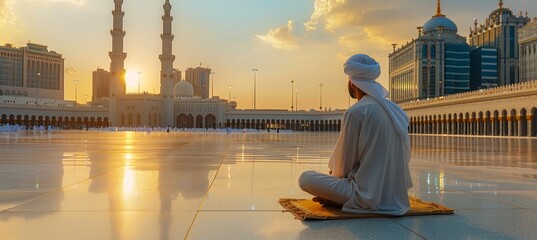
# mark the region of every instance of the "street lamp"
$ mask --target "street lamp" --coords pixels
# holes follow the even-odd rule
[[[322,110],[322,89],[324,85],[322,82],[320,85],[319,83],[320,91],[320,106],[319,108],[321,112]]]
[[[258,71],[258,69],[254,69],[252,70],[254,73],[254,88],[253,103],[253,107],[255,111],[256,109],[256,74]]]
[[[293,100],[294,88],[294,82],[296,81],[292,80],[291,83],[292,87],[291,96],[291,112],[292,112],[294,108],[293,104],[294,100],[293,102],[294,98]]]
[[[37,73],[36,84],[36,103],[34,104],[38,105],[38,89],[39,89],[38,85],[41,74],[40,72]]]
[[[211,93],[212,91],[211,98],[215,97],[214,96],[214,78],[215,72],[210,72],[211,76],[212,74],[211,87]]]
[[[87,105],[87,95],[85,93],[84,97],[85,103],[83,103]]]
[[[77,105],[77,99],[78,101],[77,97],[77,93],[78,93],[77,89],[79,81],[80,80],[74,80],[75,84],[75,108]]]
[[[140,93],[140,85],[141,79],[140,81],[142,72],[137,72],[138,78],[138,93]]]
[[[232,86],[230,85],[228,87],[229,91],[228,98],[230,102],[231,100],[231,90]]]
[[[295,93],[295,101],[296,111],[298,111],[299,110],[298,105],[298,90],[296,90]]]

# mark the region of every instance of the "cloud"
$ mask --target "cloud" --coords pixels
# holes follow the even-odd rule
[[[13,0],[0,0],[0,30],[15,29],[16,29],[17,16],[14,14],[12,10]]]
[[[78,6],[82,6],[85,5],[86,1],[87,0],[29,0],[27,1],[36,2],[43,2],[60,3],[70,3]]]
[[[275,48],[288,50],[293,49],[297,47],[297,37],[293,34],[294,24],[294,20],[289,20],[286,26],[282,26],[275,28],[271,29],[264,35],[256,35],[258,38],[274,47]]]
[[[67,75],[74,75],[79,74],[79,71],[73,67],[67,67],[66,69],[65,67],[64,73]]]

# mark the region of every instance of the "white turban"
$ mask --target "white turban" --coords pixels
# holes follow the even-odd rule
[[[380,83],[376,82],[376,80],[380,75],[381,72],[379,63],[367,55],[363,54],[357,54],[350,57],[344,64],[344,71],[354,85],[378,102],[391,118],[393,125],[401,138],[405,146],[410,150],[410,142],[408,132],[409,120],[405,112],[398,106],[394,103],[386,99],[388,92]]]
[[[388,92],[382,85],[375,81],[379,77],[381,73],[380,67],[379,63],[372,58],[367,55],[363,54],[357,54],[350,57],[344,64],[344,71],[354,85],[364,92],[369,96],[383,98],[387,97]]]

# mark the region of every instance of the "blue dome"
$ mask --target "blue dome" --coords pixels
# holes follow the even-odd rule
[[[427,21],[423,26],[423,30],[425,33],[431,31],[437,30],[437,27],[442,27],[446,30],[452,30],[456,32],[458,31],[458,29],[455,23],[448,18],[444,16],[434,16],[434,17]]]

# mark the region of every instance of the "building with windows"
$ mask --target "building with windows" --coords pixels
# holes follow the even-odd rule
[[[16,48],[9,44],[0,47],[0,95],[9,95],[35,97],[37,99],[42,98],[60,100],[64,100],[64,60],[61,55],[53,51],[49,51],[47,46],[32,43],[28,43],[26,47]]]
[[[209,98],[210,82],[210,77],[211,69],[207,68],[198,67],[194,68],[190,68],[186,69],[185,74],[185,80],[190,83],[191,83],[194,89],[194,96],[197,96],[203,98],[201,99],[205,99]]]
[[[477,18],[474,22],[474,27],[470,29],[469,43],[472,48],[489,47],[498,48],[498,85],[501,86],[518,82],[519,66],[518,33],[518,29],[528,23],[530,19],[526,16],[522,16],[522,12],[518,15],[514,15],[512,10],[503,7],[503,1],[499,0],[499,8],[491,12],[489,16],[484,23],[478,24]]]
[[[470,51],[470,90],[475,90],[489,88],[498,86],[498,49],[491,47],[478,47],[480,48],[475,48]]]
[[[520,55],[520,82],[524,82],[537,80],[537,18],[534,18],[534,20],[518,30]]]
[[[390,96],[391,100],[397,103],[406,102],[414,100],[431,98],[468,91],[470,79],[470,50],[465,38],[457,34],[458,29],[455,23],[441,13],[441,8],[440,1],[438,1],[436,14],[421,27],[418,27],[418,37],[409,42],[397,49],[394,44],[394,52],[389,55],[389,60]]]
[[[104,97],[109,97],[110,88],[109,88],[111,76],[109,72],[103,69],[99,68],[95,71],[93,71],[92,76],[92,101],[103,98]]]

